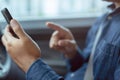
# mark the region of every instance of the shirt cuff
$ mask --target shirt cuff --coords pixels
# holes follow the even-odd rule
[[[40,59],[39,59],[35,61],[31,66],[26,74],[26,79],[29,80],[59,80],[64,79],[62,77],[58,75],[46,64]]]

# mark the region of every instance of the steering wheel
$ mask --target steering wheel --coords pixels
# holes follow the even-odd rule
[[[11,64],[11,60],[10,57],[6,51],[6,50],[1,41],[0,42],[0,78],[4,78],[8,73],[10,69]],[[2,35],[3,34],[0,34],[0,39]]]

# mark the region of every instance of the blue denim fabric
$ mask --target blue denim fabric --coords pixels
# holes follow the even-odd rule
[[[61,79],[62,80],[60,76],[59,76],[47,65],[40,59],[39,59],[35,61],[30,68],[27,73],[26,78],[28,80],[57,80]]]
[[[82,53],[79,49],[78,52],[78,54],[74,59],[70,60],[68,60],[69,65],[68,66],[69,71],[67,75],[66,76],[65,80],[83,80],[84,76],[84,74],[86,70],[87,63],[89,58],[96,34],[100,25],[106,16],[107,16],[106,20],[111,20],[111,22],[108,27],[104,29],[103,34],[96,48],[96,50],[94,55],[94,59],[93,66],[94,64],[93,70],[94,76],[94,80],[120,80],[120,13],[117,14],[113,15],[110,15],[112,14],[101,16],[103,17],[99,18],[90,30],[87,37],[86,44],[86,48],[85,48]],[[40,59],[41,60],[37,60],[31,67],[27,73],[27,80],[59,80],[61,77],[56,74],[53,70]],[[109,19],[109,17],[112,17],[112,19]],[[74,68],[75,65],[77,65],[78,66]],[[63,80],[62,78],[61,80]]]
[[[103,34],[97,46],[96,51],[94,55],[94,80],[120,80],[120,14],[116,14],[118,15],[113,15],[111,21],[111,23],[107,26],[103,32]],[[82,54],[84,58],[84,63],[80,68],[76,68],[76,69],[77,70],[72,72],[72,71],[67,74],[66,79],[67,80],[83,80],[86,66],[88,66],[84,64],[86,63],[87,64],[89,56],[91,52],[92,47],[94,42],[95,37],[99,27],[100,27],[100,25],[106,16],[107,16],[106,20],[109,20],[110,15],[104,15],[104,16],[98,19],[89,32],[88,35],[86,43],[86,47],[83,51],[83,53],[79,53],[80,55]],[[73,61],[77,60],[75,61],[81,61],[81,58],[77,58],[77,57],[72,60],[72,61],[75,60]],[[71,60],[69,60],[69,63],[72,65],[68,67],[72,67],[76,64],[71,64]],[[81,65],[80,63],[79,65]],[[73,75],[74,73],[74,77]],[[83,59],[82,60],[83,62]]]

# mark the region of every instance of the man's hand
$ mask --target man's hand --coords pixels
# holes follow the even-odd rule
[[[61,52],[64,53],[65,57],[70,59],[74,58],[74,57],[76,54],[77,49],[77,45],[75,40],[72,34],[69,29],[66,28],[56,24],[55,23],[47,22],[46,25],[50,28],[54,30],[55,30],[51,37],[49,46],[51,47],[49,48],[52,48]]]
[[[6,27],[4,35],[2,37],[2,41],[6,49],[12,58],[19,66],[21,68],[26,72],[34,61],[39,58],[40,58],[41,51],[40,50],[40,49],[36,43],[26,34],[20,25],[17,21],[13,19],[12,21],[11,19],[10,25],[9,27],[9,25]],[[18,37],[19,38],[14,37],[10,32],[10,26],[15,33]]]

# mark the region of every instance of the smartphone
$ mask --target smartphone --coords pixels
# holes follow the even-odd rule
[[[1,10],[1,12],[5,19],[8,24],[10,25],[10,22],[13,18],[10,13],[8,9],[6,8],[5,8]],[[14,32],[10,26],[10,31],[14,37],[18,38],[18,37]]]
[[[13,19],[10,13],[7,8],[5,8],[1,10],[2,13],[8,24],[10,24],[10,21]]]

